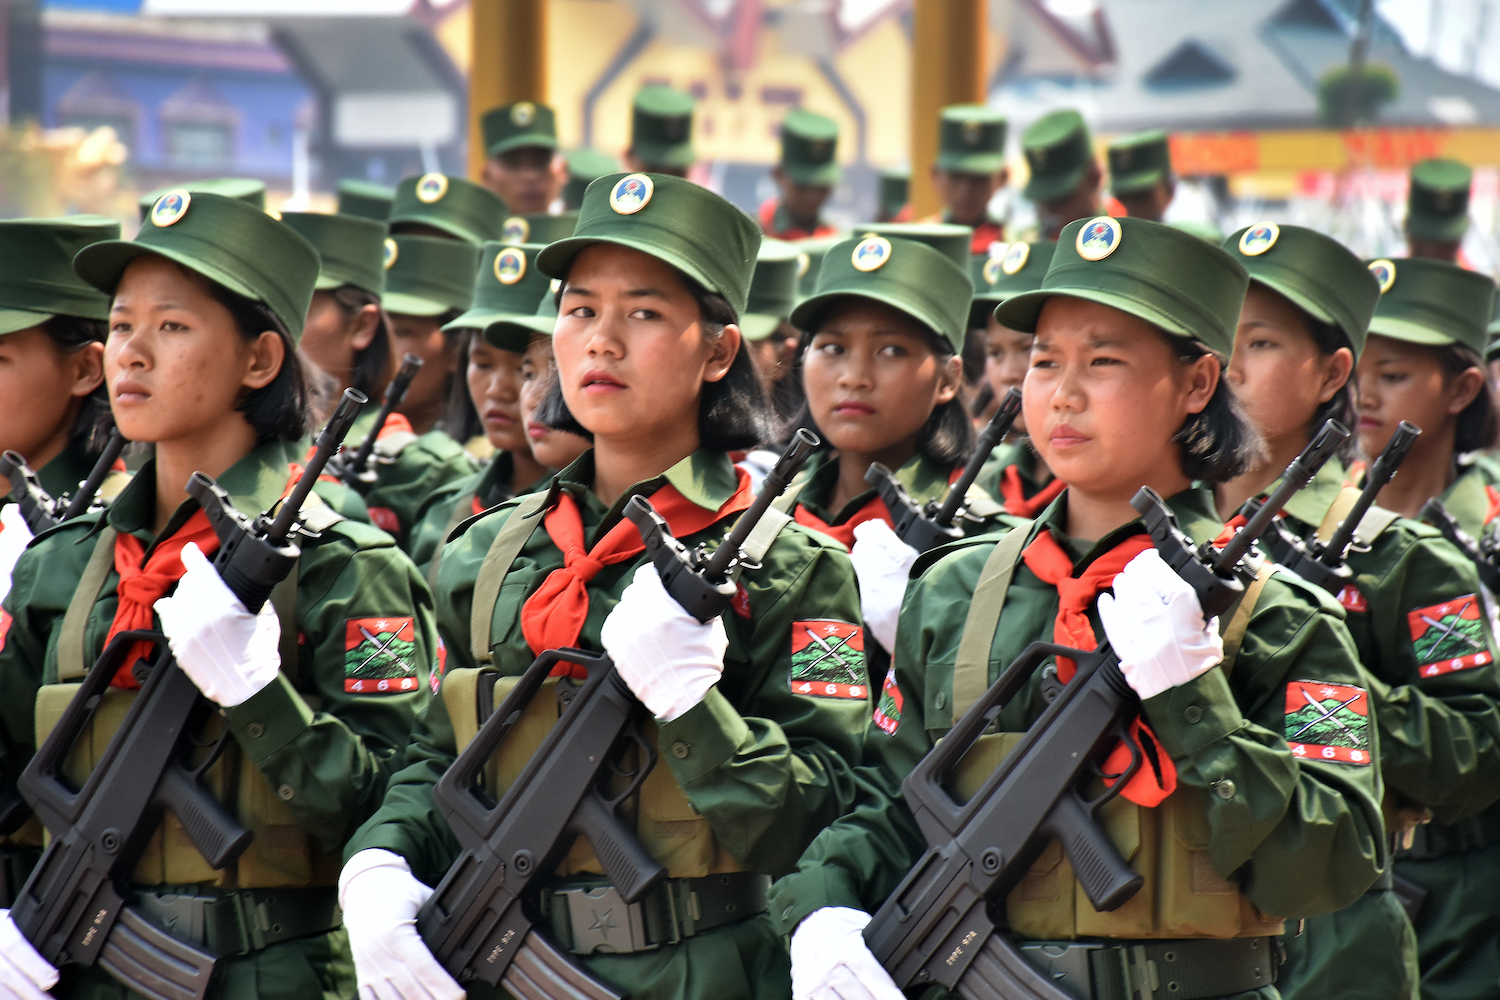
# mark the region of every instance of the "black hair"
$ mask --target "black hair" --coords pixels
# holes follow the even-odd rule
[[[372,292],[351,284],[344,284],[329,292],[342,313],[347,324],[368,305],[375,305],[378,313],[376,330],[370,344],[356,352],[350,386],[372,400],[377,400],[395,373],[397,365],[394,355],[394,340],[389,321],[381,305],[381,298]]]
[[[467,388],[466,378],[455,378],[460,383],[450,391],[444,425],[449,435],[461,444],[485,433],[483,421]],[[458,356],[458,366],[455,371],[455,377],[467,370],[469,350],[479,334],[478,329],[461,329],[450,333],[456,336],[456,348]]]
[[[286,350],[285,357],[275,377],[266,385],[245,394],[236,408],[255,430],[258,444],[274,441],[296,441],[308,433],[313,417],[310,379],[304,367],[306,363],[280,318],[265,304],[244,297],[215,282],[199,275],[210,295],[230,312],[242,336],[248,341],[256,339],[262,332],[273,331],[282,337]]]
[[[941,468],[952,469],[966,462],[975,445],[974,429],[961,394],[957,393],[952,400],[936,406],[921,429],[918,444],[918,453]],[[949,340],[908,314],[904,314],[922,331],[929,347],[941,363],[955,355]],[[831,451],[833,446],[815,424],[809,403],[805,398],[801,411],[793,419],[787,433],[787,438],[799,428],[806,428],[821,438],[820,450]],[[843,302],[846,298],[838,298],[826,305],[809,323],[799,345],[798,357],[804,356],[831,308]]]
[[[1206,355],[1214,357],[1221,372],[1214,393],[1202,411],[1189,415],[1171,440],[1180,446],[1182,469],[1189,479],[1214,486],[1239,476],[1250,468],[1261,455],[1263,445],[1259,435],[1246,419],[1230,384],[1223,374],[1226,365],[1223,357],[1196,340],[1167,333],[1158,329],[1181,362],[1189,364]]]
[[[1482,380],[1480,391],[1473,401],[1459,414],[1455,428],[1454,451],[1456,455],[1493,449],[1500,435],[1500,419],[1497,415],[1496,396],[1488,378]],[[1437,352],[1446,382],[1450,382],[1469,369],[1477,368],[1482,374],[1486,371],[1479,355],[1469,347],[1456,343],[1431,349]]]
[[[109,404],[107,384],[102,378],[100,384],[86,396],[69,432],[70,445],[92,461],[101,454],[114,428],[114,420]],[[51,316],[40,327],[63,354],[70,354],[92,343],[101,343],[107,338],[108,321],[60,314]]]
[[[976,326],[970,325],[965,334],[961,358],[963,365],[963,377],[968,386],[975,386],[983,379],[986,359],[987,347],[985,336],[986,324],[982,323]]]
[[[700,447],[707,450],[732,451],[752,448],[766,441],[771,430],[767,415],[769,406],[760,379],[742,342],[724,377],[717,381],[703,383],[698,420]],[[690,276],[673,267],[674,272],[697,304],[706,338],[717,339],[728,325],[738,325],[738,315],[725,296],[710,291]],[[566,406],[559,379],[554,379],[546,397],[538,408],[535,419],[556,430],[571,432],[592,441],[593,434],[577,422]],[[553,298],[560,304],[567,278],[565,273]]]
[[[1330,399],[1318,405],[1314,412],[1309,433],[1314,434],[1331,418],[1352,431],[1356,426],[1355,380],[1352,373]],[[1343,347],[1353,352],[1353,346],[1345,332],[1337,325],[1319,320],[1300,307],[1296,307],[1319,354],[1327,358]],[[1337,457],[1346,464],[1356,457],[1358,446],[1358,436],[1352,433],[1337,448]]]

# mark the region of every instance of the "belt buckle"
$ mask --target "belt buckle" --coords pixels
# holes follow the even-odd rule
[[[622,954],[653,949],[660,945],[648,940],[642,904],[626,904],[618,890],[612,884],[590,889],[580,887],[554,890],[565,899],[572,932],[572,952],[576,954],[591,954],[597,952]]]
[[[1079,1000],[1092,1000],[1094,993],[1090,954],[1098,949],[1096,945],[1072,943],[1020,943],[1018,947],[1023,956],[1056,986]]]
[[[1121,971],[1127,997],[1139,997],[1139,1000],[1151,1000],[1160,987],[1156,963],[1147,957],[1145,947],[1140,945],[1120,947],[1118,953]]]

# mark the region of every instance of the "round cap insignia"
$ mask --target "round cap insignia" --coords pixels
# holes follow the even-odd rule
[[[1002,274],[1002,259],[998,257],[989,257],[984,262],[981,273],[984,282],[989,286],[993,286],[999,281]]]
[[[187,213],[191,200],[191,194],[185,189],[174,189],[162,195],[154,204],[150,213],[150,220],[156,227],[167,227],[173,225]]]
[[[1379,259],[1369,263],[1368,268],[1377,280],[1381,294],[1388,292],[1393,285],[1396,278],[1396,267],[1393,261],[1386,259]]]
[[[1024,268],[1029,260],[1030,244],[1018,241],[1010,245],[1006,250],[1001,260],[1000,266],[1005,275],[1014,275]]]
[[[502,230],[502,242],[519,244],[527,242],[530,230],[529,222],[525,218],[518,216],[511,216],[505,220]]]
[[[851,256],[852,267],[862,272],[873,271],[883,266],[890,258],[892,249],[890,244],[885,238],[874,235],[867,235],[853,250]]]
[[[515,247],[509,247],[500,251],[494,260],[493,269],[495,276],[500,283],[508,286],[519,282],[525,275],[527,268],[527,262],[525,252]]]
[[[809,271],[811,264],[811,257],[805,252],[798,254],[797,263],[796,276],[800,279],[804,277]]]
[[[521,101],[512,106],[510,113],[511,121],[516,125],[522,127],[529,126],[536,118],[536,108],[533,103],[526,101]]]
[[[961,135],[965,145],[976,146],[980,143],[983,133],[983,125],[980,121],[968,120],[961,123]]]
[[[550,280],[549,288],[551,293],[555,295],[561,289],[561,279],[554,278]]]
[[[387,238],[384,240],[383,265],[387,271],[393,266],[399,255],[399,246],[393,238]]]
[[[429,173],[420,177],[416,185],[415,192],[416,196],[421,202],[429,204],[437,202],[446,195],[449,185],[449,180],[445,175],[438,173]]]
[[[1263,222],[1250,226],[1241,237],[1238,244],[1239,252],[1246,256],[1257,256],[1263,254],[1274,246],[1279,237],[1279,225],[1269,222]]]
[[[1120,224],[1112,217],[1100,216],[1089,221],[1080,228],[1075,243],[1077,253],[1085,260],[1096,261],[1106,258],[1118,248],[1122,235]]]
[[[619,180],[611,191],[609,198],[610,207],[619,214],[630,215],[639,212],[650,202],[654,189],[653,181],[646,174],[637,173],[627,175]]]

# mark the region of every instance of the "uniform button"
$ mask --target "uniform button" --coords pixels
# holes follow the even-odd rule
[[[681,741],[677,741],[672,744],[671,751],[676,758],[685,759],[689,754],[689,745]]]
[[[1201,707],[1194,705],[1189,705],[1184,712],[1184,717],[1187,723],[1192,724],[1197,724],[1202,718],[1203,713]]]
[[[259,722],[249,724],[246,728],[247,734],[252,738],[259,738],[264,735],[265,727]]]
[[[278,796],[285,801],[289,801],[294,798],[295,792],[289,784],[282,784],[277,791]]]
[[[1220,798],[1226,800],[1233,798],[1236,790],[1233,781],[1228,779],[1223,779],[1215,784],[1215,791]]]
[[[934,700],[934,704],[935,708],[940,710],[944,708],[947,701],[945,693],[940,691],[937,694]]]

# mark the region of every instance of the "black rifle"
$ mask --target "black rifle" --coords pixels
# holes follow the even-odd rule
[[[374,451],[380,434],[391,415],[404,399],[414,378],[423,364],[422,358],[408,352],[403,358],[400,368],[386,389],[380,410],[367,435],[353,455],[346,458],[342,455],[335,457],[330,471],[348,486],[362,495],[368,494],[377,481]]]
[[[904,543],[921,552],[961,538],[963,533],[954,523],[967,493],[995,448],[1010,429],[1021,409],[1021,391],[1013,386],[1004,396],[998,410],[982,432],[963,472],[952,484],[942,503],[931,501],[924,507],[908,494],[889,468],[880,463],[872,463],[864,477],[866,482],[875,486],[894,522],[894,532]]]
[[[535,894],[579,836],[586,837],[625,904],[635,903],[667,875],[615,813],[619,805],[634,794],[656,761],[656,751],[642,728],[646,714],[606,655],[562,648],[543,652],[532,664],[433,789],[433,802],[453,831],[462,851],[417,916],[418,929],[435,958],[459,983],[501,984],[519,1000],[619,1000],[624,994],[590,976],[541,932],[531,908]],[[741,546],[818,442],[814,435],[801,429],[765,480],[761,493],[714,552],[685,550],[647,500],[635,496],[626,507],[669,594],[697,620],[707,622],[729,608],[742,564]],[[477,784],[483,770],[554,666],[563,662],[585,667],[588,679],[568,697],[560,718],[497,804],[485,799]],[[612,794],[602,786],[609,777],[629,777],[625,790]],[[634,748],[641,765],[630,770],[625,757]]]
[[[38,534],[89,510],[100,486],[109,473],[126,443],[119,430],[114,429],[103,451],[88,475],[69,500],[68,494],[58,498],[52,498],[41,484],[37,476],[18,452],[6,450],[0,458],[0,465],[11,485],[10,494],[17,503],[32,533]]]
[[[1433,498],[1428,500],[1419,513],[1419,517],[1437,528],[1447,540],[1461,550],[1474,565],[1483,584],[1493,593],[1500,593],[1500,560],[1496,541],[1492,533],[1479,542],[1462,529],[1439,499]]]
[[[1421,431],[1417,426],[1402,420],[1382,452],[1369,468],[1359,496],[1326,544],[1318,542],[1316,538],[1300,539],[1279,518],[1268,547],[1273,561],[1336,597],[1354,579],[1344,559],[1360,523],[1380,492],[1394,476]]]
[[[10,912],[22,934],[53,966],[97,964],[131,989],[154,1000],[201,1000],[209,989],[217,958],[171,934],[131,905],[130,875],[166,809],[174,812],[209,865],[220,869],[243,853],[252,837],[200,783],[231,737],[227,728],[199,763],[191,760],[202,725],[215,710],[178,666],[162,633],[140,630],[120,633],[110,641],[58,722],[19,778],[19,790],[41,819],[52,838]],[[212,562],[229,588],[252,612],[258,611],[301,554],[293,535],[301,506],[365,400],[361,394],[349,389],[321,436],[304,474],[275,513],[248,520],[209,476],[194,472],[186,492],[201,504],[221,542]],[[65,764],[127,654],[139,640],[153,643],[157,653],[134,668],[142,688],[81,789],[73,789],[63,776]]]
[[[999,906],[1052,838],[1059,839],[1090,902],[1101,912],[1116,909],[1136,893],[1144,881],[1122,857],[1096,817],[1099,809],[1121,791],[1143,764],[1143,753],[1129,734],[1141,704],[1120,671],[1118,658],[1106,641],[1090,652],[1051,643],[1031,643],[906,778],[901,788],[929,847],[864,931],[867,944],[902,989],[940,985],[971,1000],[1061,1000],[1072,996],[1032,965],[997,927],[989,906]],[[1282,484],[1220,551],[1207,544],[1197,547],[1182,533],[1171,510],[1153,490],[1144,487],[1131,499],[1160,555],[1196,592],[1206,619],[1228,612],[1262,563],[1253,546],[1291,495],[1304,486],[1349,433],[1330,422],[1286,470]],[[968,802],[958,802],[945,787],[963,757],[1045,659],[1057,656],[1073,658],[1078,670]],[[1104,772],[1101,762],[1122,741],[1131,750],[1132,762],[1121,775]],[[1100,795],[1089,795],[1088,785],[1105,777],[1114,783]]]

